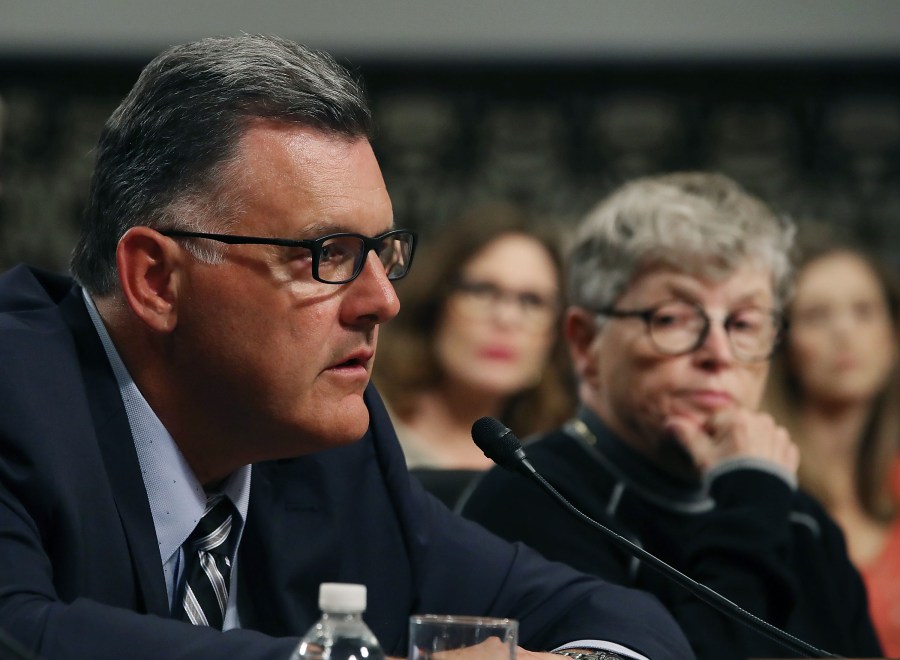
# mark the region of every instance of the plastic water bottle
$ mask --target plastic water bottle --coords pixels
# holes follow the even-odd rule
[[[362,615],[366,608],[366,600],[367,594],[365,585],[337,583],[322,583],[319,592],[319,606],[322,613],[321,617],[309,630],[291,656],[291,660],[385,660],[384,652],[375,636],[363,620]]]

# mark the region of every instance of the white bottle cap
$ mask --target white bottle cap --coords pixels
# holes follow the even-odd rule
[[[344,613],[365,612],[367,603],[367,590],[365,585],[344,583],[321,583],[319,593],[319,606],[322,611]]]

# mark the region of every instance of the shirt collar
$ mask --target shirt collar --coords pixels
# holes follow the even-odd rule
[[[101,341],[116,378],[127,415],[151,510],[162,562],[166,563],[180,548],[204,513],[207,495],[171,436],[143,396],[121,359],[88,292],[82,291],[89,314]],[[218,492],[224,493],[234,505],[239,515],[238,525],[242,526],[247,514],[252,469],[248,465],[240,468],[227,477]]]

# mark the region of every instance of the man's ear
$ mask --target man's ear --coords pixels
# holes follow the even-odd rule
[[[567,309],[564,318],[563,325],[565,337],[573,365],[580,381],[591,383],[595,377],[598,367],[594,345],[598,330],[594,314],[580,307],[572,306]]]
[[[120,282],[124,297],[132,312],[150,328],[158,332],[169,332],[175,328],[177,321],[177,297],[179,285],[183,276],[184,253],[174,241],[145,226],[137,226],[128,230],[120,240],[117,247],[116,256]]]

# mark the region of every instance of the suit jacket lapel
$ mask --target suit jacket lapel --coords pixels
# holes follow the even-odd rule
[[[147,612],[166,617],[171,616],[154,525],[127,417],[115,377],[106,357],[104,349],[86,309],[80,289],[76,288],[60,303],[60,310],[72,333],[77,349],[98,441],[132,557],[135,575]]]
[[[301,636],[318,618],[317,592],[320,582],[334,580],[340,568],[340,557],[333,550],[336,546],[335,529],[325,497],[324,476],[318,459],[313,456],[254,464],[248,515],[238,555],[239,611],[242,625],[276,636]]]

